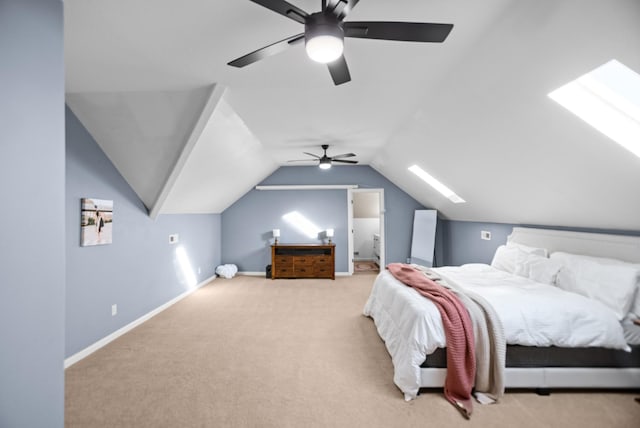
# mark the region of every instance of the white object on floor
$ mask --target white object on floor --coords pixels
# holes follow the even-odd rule
[[[238,271],[237,265],[233,264],[223,264],[225,265],[220,265],[216,268],[215,273],[219,276],[229,279],[229,278],[233,278]]]

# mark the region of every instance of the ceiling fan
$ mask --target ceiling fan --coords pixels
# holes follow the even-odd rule
[[[345,37],[401,41],[428,42],[444,42],[454,25],[451,24],[407,22],[361,21],[343,21],[360,0],[321,0],[321,11],[310,14],[284,0],[249,0],[304,25],[304,32],[291,36],[231,61],[227,64],[236,67],[243,67],[283,51],[290,46],[304,42],[308,56],[317,62],[326,63],[335,85],[339,85],[350,81],[351,77],[343,52],[343,41]]]
[[[359,162],[355,160],[345,160],[344,158],[354,157],[357,155],[353,153],[346,153],[329,157],[326,152],[330,145],[325,144],[321,146],[324,152],[322,156],[307,152],[303,152],[303,153],[316,159],[309,159],[291,160],[287,162],[294,162],[313,161],[317,160],[319,162],[318,165],[321,169],[327,169],[331,168],[333,162],[342,163],[352,164],[356,164]]]

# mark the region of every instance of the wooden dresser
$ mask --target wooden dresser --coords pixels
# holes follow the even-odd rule
[[[335,279],[335,244],[278,244],[271,246],[271,261],[272,265],[271,276],[272,279],[281,278],[326,278]]]

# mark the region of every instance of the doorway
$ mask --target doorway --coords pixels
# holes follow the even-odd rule
[[[381,266],[385,266],[384,208],[384,189],[350,189],[348,193],[349,201],[349,227],[350,233],[348,242],[350,258],[349,269],[349,274],[360,273],[378,273]]]

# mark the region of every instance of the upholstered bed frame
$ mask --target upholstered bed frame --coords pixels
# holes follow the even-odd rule
[[[535,247],[547,248],[550,253],[559,251],[590,256],[612,258],[634,263],[640,263],[640,237],[542,229],[514,227],[512,234],[508,237],[508,241]],[[505,371],[505,387],[513,388],[640,388],[640,368],[634,368],[544,367],[523,368],[507,367]],[[446,373],[446,368],[421,368],[421,386],[427,388],[443,386]]]

